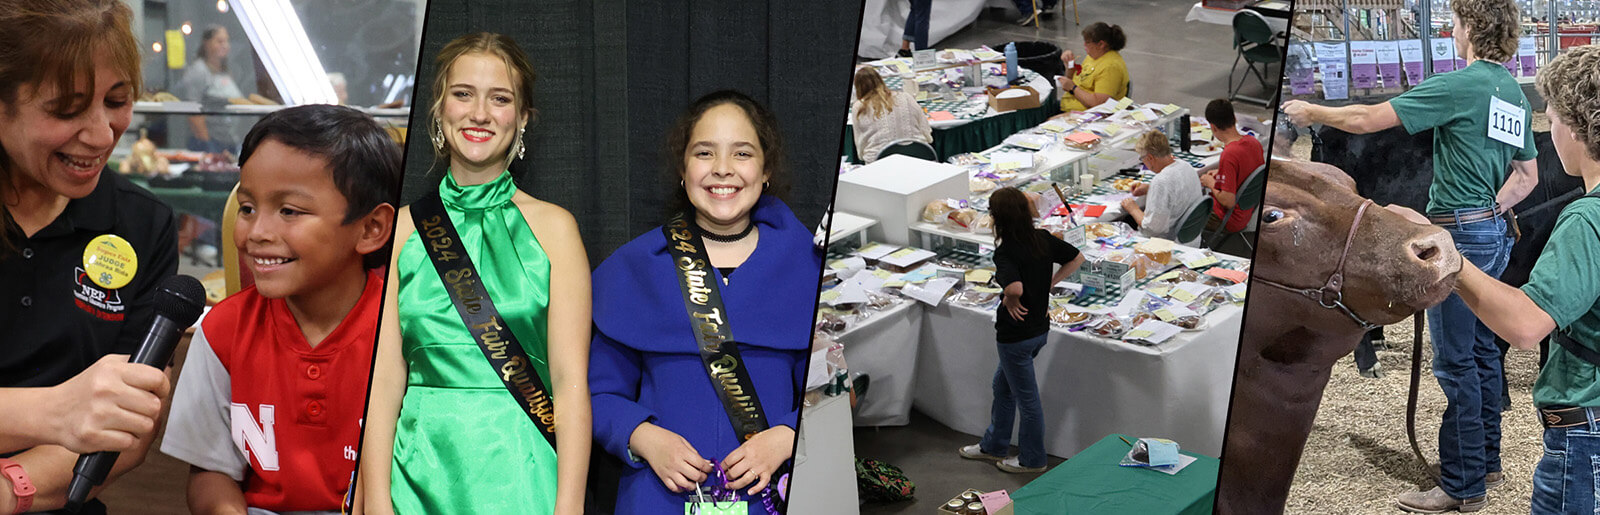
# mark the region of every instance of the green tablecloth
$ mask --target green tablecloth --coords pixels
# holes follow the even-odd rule
[[[1038,515],[1131,514],[1151,515],[1164,514],[1202,515],[1212,513],[1219,466],[1217,459],[1184,451],[1185,455],[1195,456],[1197,460],[1175,475],[1149,470],[1117,465],[1130,447],[1115,434],[1106,437],[1018,490],[1011,495],[1016,515],[1034,514]]]
[[[1009,136],[1042,123],[1061,111],[1053,90],[1038,108],[1013,111],[973,121],[953,128],[933,130],[933,147],[942,161],[957,154],[981,151],[1002,143]],[[854,144],[853,127],[847,125],[844,134],[844,155],[853,163],[862,163]]]

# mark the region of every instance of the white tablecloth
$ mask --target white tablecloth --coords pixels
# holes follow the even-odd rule
[[[845,346],[845,358],[851,373],[868,373],[872,380],[866,396],[861,397],[854,419],[855,425],[863,426],[902,425],[909,423],[916,369],[913,357],[917,355],[922,333],[924,305],[906,301],[854,326],[834,339]]]
[[[1243,309],[1231,304],[1208,315],[1209,329],[1183,334],[1160,346],[1149,347],[1054,329],[1035,363],[1044,412],[1046,452],[1068,458],[1110,433],[1174,439],[1185,449],[1213,456],[1220,455]],[[993,376],[998,360],[991,313],[947,304],[930,310],[924,320],[924,339],[916,358],[915,406],[930,417],[958,431],[981,437],[988,425]]]
[[[1204,7],[1201,2],[1196,2],[1185,18],[1186,22],[1194,21],[1222,25],[1231,26],[1233,17],[1238,11],[1225,9]],[[1288,25],[1288,19],[1271,16],[1264,16],[1265,20],[1275,33],[1282,33],[1287,31]]]
[[[903,40],[904,29],[910,5],[904,0],[866,0],[862,12],[861,35],[858,44],[858,56],[869,59],[874,59],[893,56],[900,47]],[[937,48],[937,43],[975,21],[984,7],[985,0],[938,0],[933,3],[929,26],[928,42],[931,47]]]

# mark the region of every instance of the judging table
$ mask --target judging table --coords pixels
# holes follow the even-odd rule
[[[1120,432],[1173,439],[1188,449],[1214,456],[1220,453],[1243,309],[1237,305],[1220,307],[1208,315],[1205,329],[1184,333],[1158,346],[1144,346],[1053,327],[1046,345],[1034,362],[1046,423],[1046,451],[1056,456],[1072,456],[1107,433]],[[905,425],[913,407],[954,430],[980,437],[988,425],[992,377],[998,362],[994,339],[993,312],[946,303],[934,308],[907,301],[858,323],[834,338],[845,345],[845,355],[853,370],[872,374],[872,392],[862,399],[855,418],[856,426]]]
[[[1113,434],[1104,437],[1068,461],[1047,472],[1011,494],[1014,515],[1102,514],[1183,515],[1203,515],[1212,513],[1220,464],[1218,459],[1185,451],[1181,453],[1196,460],[1172,475],[1157,471],[1118,465],[1130,447],[1121,438],[1134,439],[1127,435]]]
[[[1010,135],[1042,123],[1060,111],[1052,80],[1027,69],[1021,69],[1019,79],[1039,93],[1041,98],[1039,107],[1002,112],[996,112],[987,106],[987,95],[979,88],[962,88],[954,93],[956,99],[948,100],[941,96],[925,96],[917,102],[926,112],[944,111],[952,113],[953,119],[940,121],[929,120],[933,131],[933,147],[940,157],[982,150],[997,145]],[[881,73],[886,70],[911,70],[909,58],[891,58],[865,63],[879,69]],[[853,124],[846,123],[844,156],[852,162],[861,162],[854,140]],[[989,63],[980,65],[985,74],[985,84],[995,86],[1003,84],[1003,77],[994,77],[1000,65]],[[944,64],[931,69],[918,70],[919,82],[938,82],[929,79],[928,74],[941,73],[955,66]],[[904,81],[898,75],[886,74],[883,79],[890,90],[899,91]]]

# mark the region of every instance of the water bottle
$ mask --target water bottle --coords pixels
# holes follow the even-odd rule
[[[1017,80],[1018,74],[1018,59],[1016,47],[1014,42],[1011,42],[1006,45],[1004,52],[1006,65],[1006,74],[1007,84],[1012,84]]]

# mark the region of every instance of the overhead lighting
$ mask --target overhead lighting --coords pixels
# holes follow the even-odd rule
[[[161,53],[164,47],[163,47],[162,43],[158,42],[154,42],[152,45],[152,49],[154,53]]]
[[[287,105],[322,104],[337,104],[337,98],[326,72],[316,54],[295,10],[287,0],[227,0],[236,13],[256,52],[261,56],[264,66]]]
[[[227,13],[229,10],[229,6],[227,0],[218,0],[216,7],[219,13]]]
[[[193,29],[191,23],[186,22],[181,25],[180,29],[183,34],[187,36],[192,34]]]

